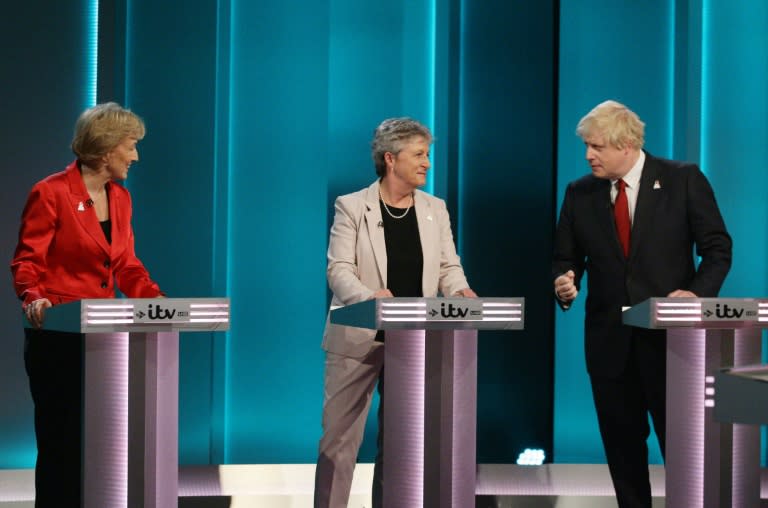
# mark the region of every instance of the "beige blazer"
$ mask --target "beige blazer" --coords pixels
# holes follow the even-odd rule
[[[376,291],[387,287],[387,262],[384,229],[380,226],[382,219],[379,201],[379,184],[378,180],[367,188],[354,193],[338,197],[335,203],[335,215],[329,239],[327,277],[333,295],[331,309],[371,299]],[[416,189],[414,196],[414,204],[423,254],[422,290],[425,297],[448,295],[469,287],[453,241],[449,215],[444,201]],[[373,343],[376,331],[359,328],[334,325],[327,321],[322,346],[327,351],[351,357],[361,357],[367,354]]]

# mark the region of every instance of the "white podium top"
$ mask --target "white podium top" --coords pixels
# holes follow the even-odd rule
[[[500,330],[509,329],[524,329],[524,298],[407,298],[401,297],[375,299],[337,308],[331,310],[330,320],[333,324],[378,330],[397,329],[448,330],[455,329]]]
[[[708,329],[715,328],[735,329],[742,328],[768,328],[768,299],[756,298],[651,298],[623,311],[623,324],[644,328],[662,329],[683,327]]]
[[[139,298],[135,299],[86,299],[55,306],[46,310],[43,329],[81,333],[119,332],[190,331],[226,331],[229,327],[229,298]],[[24,327],[30,327],[29,323],[24,316]]]

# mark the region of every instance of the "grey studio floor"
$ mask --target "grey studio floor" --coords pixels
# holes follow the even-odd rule
[[[613,508],[617,507],[606,465],[570,464],[548,464],[541,466],[494,465],[479,465],[478,472],[476,506],[480,508]],[[193,467],[181,467],[179,477],[179,508],[311,508],[314,468],[312,464],[272,465],[236,465]],[[34,495],[33,473],[31,469],[18,470],[0,470],[0,508],[32,508]],[[370,508],[370,485],[372,474],[372,464],[360,464],[356,468],[349,505],[353,508]],[[654,508],[664,508],[664,472],[662,466],[652,466],[651,473]],[[762,470],[761,496],[764,500],[760,507],[768,507],[768,474]]]

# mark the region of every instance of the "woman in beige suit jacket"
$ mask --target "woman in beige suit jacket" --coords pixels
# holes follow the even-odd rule
[[[386,119],[376,129],[372,145],[372,154],[379,179],[365,189],[337,198],[329,243],[327,276],[333,295],[332,308],[375,298],[398,297],[431,297],[441,295],[477,297],[468,284],[454,246],[449,217],[444,201],[416,189],[425,184],[427,171],[430,167],[429,152],[432,137],[428,128],[409,118]],[[322,347],[326,350],[323,416],[323,435],[320,441],[315,483],[315,507],[346,508],[354,469],[373,392],[377,384],[383,398],[384,332],[326,323]],[[378,450],[374,471],[373,507],[381,506],[381,483],[382,463],[381,442],[383,417],[380,404]]]

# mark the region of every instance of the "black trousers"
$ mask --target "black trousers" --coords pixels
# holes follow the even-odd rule
[[[603,444],[619,507],[624,508],[651,508],[651,493],[649,476],[647,439],[651,433],[648,421],[650,415],[658,438],[661,452],[665,454],[666,404],[666,342],[664,330],[646,330],[634,328],[631,349],[624,371],[619,376],[612,379],[591,375],[592,390]]]
[[[82,461],[81,456],[83,345],[82,334],[25,329],[24,359],[34,405],[34,420],[37,449],[37,458],[35,470],[35,508],[77,508],[81,506]]]

